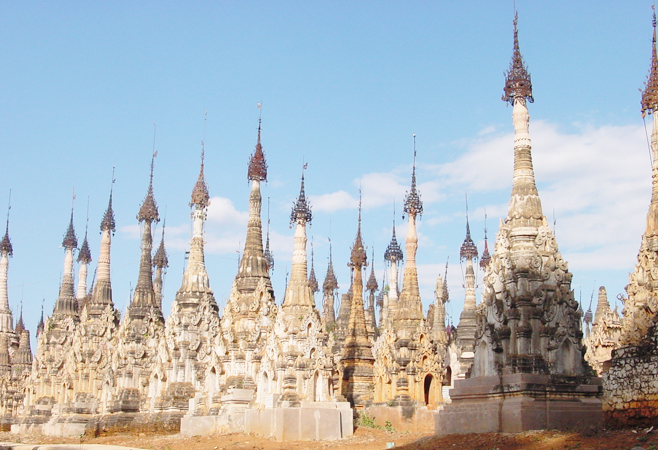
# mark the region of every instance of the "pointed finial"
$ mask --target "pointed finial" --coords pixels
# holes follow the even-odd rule
[[[373,293],[379,288],[374,271],[374,246],[373,244],[372,251],[372,255],[371,272],[368,280],[366,285],[366,289],[372,291]]]
[[[89,213],[89,197],[88,195],[87,209],[85,230],[85,234],[82,245],[80,249],[77,261],[85,264],[89,264],[92,260],[88,242],[88,235]]]
[[[334,290],[338,289],[338,283],[334,271],[333,267],[332,252],[332,245],[331,238],[329,238],[329,262],[328,266],[327,271],[323,285],[323,292],[328,293],[333,293]]]
[[[414,150],[413,167],[412,172],[411,189],[405,196],[404,213],[415,218],[417,216],[422,217],[423,207],[421,199],[416,187],[416,135],[413,133]]]
[[[466,236],[464,241],[460,249],[460,259],[463,261],[468,259],[472,260],[477,259],[478,255],[477,248],[471,237],[470,232],[470,228],[468,218],[468,207],[467,194],[466,197]]]
[[[491,260],[491,256],[488,249],[487,232],[487,217],[486,208],[485,211],[485,215],[484,238],[484,250],[482,255],[480,259],[480,268],[485,269]]]
[[[165,242],[164,244],[165,239],[166,219],[166,212],[165,214],[165,218],[163,221],[162,234],[161,241],[157,250],[153,258],[152,263],[153,267],[158,267],[165,270],[168,266],[168,256],[165,247]]]
[[[268,197],[267,223],[266,244],[263,254],[268,266],[268,270],[274,270],[274,259],[273,254],[270,250],[270,197]]]
[[[519,100],[525,104],[526,100],[533,104],[534,100],[532,93],[532,87],[531,78],[526,67],[519,48],[517,22],[518,24],[518,12],[515,12],[515,17],[513,22],[514,26],[514,46],[513,55],[509,70],[505,74],[506,78],[502,100],[513,105],[515,100]]]
[[[9,192],[9,196],[7,212],[6,227],[6,231],[4,236],[0,244],[0,252],[7,255],[7,256],[12,257],[13,255],[13,247],[10,240],[8,233],[9,219],[10,215],[11,203],[11,189]]]
[[[201,159],[199,176],[192,192],[190,206],[196,205],[203,209],[207,208],[210,204],[210,197],[204,174],[205,150],[205,123],[207,120],[207,112],[206,110],[204,121],[204,137],[201,143]]]
[[[447,277],[449,261],[449,256],[448,256],[446,261],[444,278],[443,289],[443,294],[444,302],[449,302],[449,295]]]
[[[314,294],[319,291],[319,287],[318,282],[315,275],[314,266],[314,254],[313,237],[311,240],[311,268],[309,277],[308,281],[310,289],[311,287],[311,292]]]
[[[112,205],[113,191],[113,186],[116,180],[114,176],[115,172],[115,168],[113,166],[113,172],[112,177],[110,194],[109,199],[108,206],[102,220],[100,228],[101,232],[105,230],[108,230],[114,233],[116,229],[116,227]]]
[[[362,199],[361,189],[359,191],[358,223],[357,234],[354,244],[351,251],[351,256],[349,265],[353,270],[356,266],[360,268],[367,265],[367,257],[365,249],[362,241],[361,228]]]
[[[73,188],[72,203],[70,221],[68,228],[63,240],[62,246],[67,249],[73,249],[77,248],[78,243],[76,237],[73,222],[74,206],[75,196],[75,192]]]
[[[157,205],[154,199],[153,190],[154,160],[158,153],[155,149],[155,123],[154,126],[154,133],[153,150],[150,169],[150,179],[147,194],[140,208],[137,218],[139,222],[145,221],[158,222],[159,220]]]
[[[267,165],[261,143],[261,131],[262,111],[262,107],[261,103],[258,103],[259,115],[258,127],[257,142],[254,153],[251,155],[248,167],[248,180],[252,181],[254,180],[263,181],[267,181]]]
[[[303,167],[301,179],[301,184],[300,193],[296,203],[293,204],[291,215],[291,220],[290,222],[291,226],[295,223],[305,224],[308,223],[310,224],[312,220],[312,215],[309,202],[307,200],[305,195],[304,180],[304,171],[307,169],[308,163],[304,163]]]
[[[395,202],[394,200],[393,215],[393,225],[392,238],[384,254],[384,259],[392,263],[396,263],[403,260],[403,253],[399,244],[396,237],[395,214]]]
[[[658,59],[656,49],[656,19],[655,6],[652,5],[653,13],[653,18],[652,23],[653,27],[652,54],[650,71],[645,82],[645,87],[642,94],[641,105],[642,118],[649,114],[653,114],[654,110],[658,109]]]

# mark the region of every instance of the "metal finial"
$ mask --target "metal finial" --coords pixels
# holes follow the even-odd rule
[[[204,121],[204,130],[203,139],[201,142],[201,153],[200,170],[198,178],[193,189],[189,206],[197,205],[199,207],[203,209],[207,208],[210,204],[210,198],[208,188],[205,179],[204,171],[205,153],[205,140],[207,116],[207,112],[206,110]]]
[[[67,231],[63,240],[62,245],[64,248],[71,249],[77,248],[77,243],[78,245],[77,239],[75,233],[73,222],[74,210],[74,202],[76,197],[74,188],[73,187],[72,201],[70,221]]]
[[[393,223],[392,238],[384,254],[384,259],[392,264],[395,264],[400,261],[404,259],[402,250],[397,241],[396,235],[395,216],[395,202],[394,200],[393,211]]]
[[[140,222],[144,221],[159,222],[159,216],[156,202],[155,202],[153,194],[153,184],[154,164],[154,160],[158,153],[155,149],[155,139],[156,125],[154,124],[153,150],[152,154],[150,170],[150,178],[148,190],[145,199],[140,208],[137,219]]]
[[[411,188],[405,197],[404,210],[403,208],[404,213],[415,218],[417,215],[422,217],[423,209],[422,202],[416,186],[416,135],[413,133],[414,149],[414,153],[412,173]]]
[[[515,12],[515,17],[513,22],[514,26],[514,47],[512,59],[509,69],[505,74],[506,78],[502,100],[513,105],[515,100],[525,103],[526,101],[533,102],[531,78],[519,49],[518,32],[517,26],[519,13]]]
[[[111,186],[109,200],[107,209],[103,217],[100,228],[101,232],[107,229],[110,231],[115,232],[116,226],[112,207],[113,191],[113,187],[116,180],[115,177],[115,167],[113,167]]]
[[[11,189],[9,192],[9,196],[7,212],[6,227],[6,231],[4,236],[0,244],[0,251],[8,255],[9,256],[13,256],[13,247],[10,240],[8,233],[9,219],[10,215],[11,203]]]
[[[468,259],[472,260],[477,259],[478,255],[477,248],[471,237],[470,231],[470,227],[468,217],[468,205],[467,194],[466,197],[466,236],[464,241],[460,249],[460,258],[462,261]]]
[[[656,19],[655,6],[652,4],[653,14],[652,23],[653,27],[652,52],[651,65],[649,73],[645,82],[645,87],[642,94],[641,105],[641,113],[643,118],[648,114],[652,114],[658,107],[658,59],[656,51]]]
[[[257,141],[254,153],[250,157],[248,168],[248,180],[252,181],[254,180],[263,181],[267,181],[267,165],[264,154],[262,150],[261,139],[262,106],[261,103],[258,103],[259,115],[258,126]]]
[[[165,211],[165,217],[163,221],[162,233],[161,237],[161,241],[157,250],[153,258],[152,264],[154,267],[158,267],[165,270],[168,266],[168,256],[166,251],[164,242],[165,242],[166,217],[166,209]]]
[[[480,268],[485,269],[491,260],[491,256],[488,249],[487,232],[487,217],[486,208],[485,211],[485,215],[484,238],[484,248],[483,253],[480,259]]]
[[[293,205],[290,222],[291,226],[295,223],[305,224],[308,223],[310,224],[312,220],[312,215],[310,205],[305,195],[304,178],[304,171],[307,169],[308,163],[304,163],[302,171],[300,193],[297,200]]]

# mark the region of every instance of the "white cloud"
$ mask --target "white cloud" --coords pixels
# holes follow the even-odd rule
[[[234,226],[238,225],[243,227],[246,226],[248,219],[248,211],[243,212],[237,210],[230,199],[222,197],[212,197],[208,208],[207,217],[208,223]]]
[[[358,199],[356,199],[346,192],[342,190],[333,193],[325,194],[318,196],[308,196],[314,211],[320,211],[332,213],[344,209],[349,209],[358,207]]]

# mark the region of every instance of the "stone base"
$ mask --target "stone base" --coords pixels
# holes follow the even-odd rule
[[[279,441],[296,440],[336,440],[353,435],[353,412],[348,402],[302,402],[301,407],[283,408],[247,409],[245,419],[245,432],[258,434],[269,437],[273,437]]]
[[[435,434],[442,434],[502,432],[519,432],[531,430],[548,429],[570,430],[601,426],[603,422],[601,403],[602,388],[600,378],[564,377],[518,373],[504,375],[500,377],[479,377],[457,381],[450,394],[453,403],[447,404],[435,417]]]
[[[368,415],[373,417],[375,424],[385,429],[388,421],[388,426],[399,432],[433,432],[435,425],[435,415],[439,412],[436,410],[430,410],[424,405],[402,406],[389,406],[386,404],[376,404],[364,408],[363,412]]]
[[[207,415],[194,415],[196,399],[190,400],[189,412],[182,418],[180,430],[181,434],[187,436],[206,435],[218,433],[237,432],[243,432],[245,428],[245,412],[253,400],[255,391],[252,389],[245,389],[231,388],[227,394],[221,397],[221,406],[217,408],[211,408],[211,414]]]

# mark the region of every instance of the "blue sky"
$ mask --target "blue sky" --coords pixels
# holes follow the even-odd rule
[[[401,218],[401,205],[410,181],[413,133],[417,134],[418,178],[426,212],[419,224],[420,244],[417,255],[424,307],[433,301],[433,283],[449,256],[450,314],[458,318],[464,296],[458,254],[464,235],[464,194],[468,192],[472,235],[481,251],[486,207],[491,250],[500,217],[505,217],[511,184],[513,147],[511,109],[499,99],[512,52],[512,2],[27,2],[0,4],[0,141],[3,169],[0,178],[0,206],[5,204],[12,189],[10,233],[15,251],[9,267],[9,301],[16,314],[22,299],[27,327],[34,331],[44,298],[46,315],[51,312],[58,293],[64,253],[60,246],[70,215],[71,191],[75,186],[75,225],[81,243],[89,198],[89,238],[95,270],[99,249],[99,224],[107,204],[112,171],[116,166],[114,201],[117,225],[112,251],[112,277],[115,304],[124,312],[137,279],[140,248],[136,215],[147,188],[154,122],[157,126],[154,189],[161,216],[167,216],[167,246],[170,264],[165,283],[165,315],[180,284],[190,234],[189,197],[196,178],[206,110],[206,178],[213,198],[207,225],[207,263],[210,281],[221,308],[226,302],[244,243],[248,205],[247,160],[255,145],[259,102],[263,102],[263,144],[269,166],[269,182],[263,187],[265,223],[267,197],[271,198],[271,229],[275,263],[273,282],[280,303],[292,254],[292,231],[288,226],[290,208],[298,193],[302,163],[309,162],[305,185],[315,214],[308,236],[314,239],[316,276],[324,280],[330,234],[341,293],[349,284],[348,257],[356,230],[358,190],[363,189],[363,237],[370,250],[374,247],[376,276],[383,278],[383,252],[390,239],[393,201],[397,203],[398,238],[403,242],[407,225]],[[557,242],[574,275],[573,287],[587,305],[593,289],[605,284],[612,301],[622,291],[635,264],[650,196],[650,167],[644,127],[639,112],[640,91],[649,68],[652,30],[650,2],[555,1],[546,2],[517,1],[521,49],[532,76],[535,100],[530,109],[536,179],[549,222],[555,215]]]

